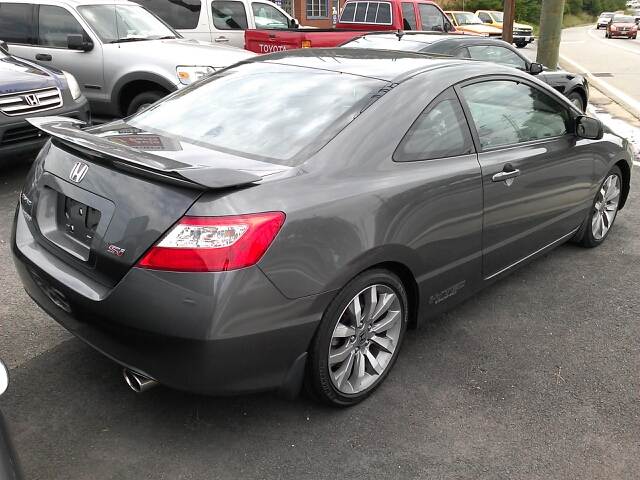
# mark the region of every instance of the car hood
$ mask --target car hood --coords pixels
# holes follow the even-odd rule
[[[532,31],[532,27],[531,26],[526,24],[522,24],[514,22],[513,26],[515,30],[516,29],[531,29]]]
[[[256,56],[256,54],[240,48],[226,46],[190,39],[169,39],[167,40],[150,40],[109,44],[123,50],[130,58],[156,56],[169,63],[176,65],[203,65],[218,68],[225,67],[248,58]]]
[[[0,94],[4,94],[25,91],[54,86],[57,84],[55,76],[49,72],[34,65],[22,61],[14,57],[8,56],[4,57],[0,57]]]
[[[473,24],[475,25],[462,25],[455,27],[461,30],[481,34],[487,34],[491,35],[502,34],[502,29],[482,24],[477,24],[479,25]]]
[[[632,27],[637,24],[634,23],[636,22],[612,22],[612,25],[614,25],[617,27]]]

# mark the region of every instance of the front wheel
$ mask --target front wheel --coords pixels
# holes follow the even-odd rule
[[[567,97],[580,111],[584,112],[585,108],[584,102],[581,95],[576,92],[572,92],[567,95]]]
[[[595,197],[589,218],[587,227],[580,243],[583,247],[592,248],[598,246],[606,239],[612,227],[616,217],[620,200],[622,181],[622,177],[620,169],[615,165],[607,175]]]
[[[373,393],[385,379],[397,359],[407,326],[408,314],[408,302],[406,290],[398,277],[387,269],[372,269],[359,274],[340,290],[325,312],[310,345],[304,386],[312,398],[334,407],[345,407],[355,405]]]
[[[525,42],[519,42],[515,44],[517,48],[522,48],[526,47],[527,43]]]

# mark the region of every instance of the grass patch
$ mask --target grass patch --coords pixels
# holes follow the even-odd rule
[[[595,24],[597,18],[584,12],[583,12],[578,15],[566,14],[563,17],[563,28],[568,28],[573,27],[590,24]]]

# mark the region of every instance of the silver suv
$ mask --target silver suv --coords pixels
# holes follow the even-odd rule
[[[128,1],[92,0],[0,0],[0,38],[8,43],[12,54],[69,72],[75,76],[83,93],[88,100],[93,114],[119,117],[132,114],[168,94],[214,71],[255,55],[245,50],[181,38],[179,34],[156,16],[140,5]]]

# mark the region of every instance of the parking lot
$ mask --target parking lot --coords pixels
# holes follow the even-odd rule
[[[640,340],[638,278],[640,271],[640,242],[637,235],[640,218],[640,197],[634,172],[630,196],[604,245],[588,250],[567,243],[532,262],[417,330],[409,331],[396,366],[375,395],[353,408],[342,410],[325,408],[303,396],[292,402],[267,393],[232,397],[210,397],[184,393],[161,386],[137,395],[126,386],[120,367],[67,333],[37,307],[24,292],[10,258],[10,231],[17,199],[29,166],[25,161],[0,173],[0,355],[11,368],[12,384],[1,400],[28,478],[85,479],[152,478],[156,479],[397,478],[551,478],[634,479],[638,474]],[[635,135],[640,123],[598,90],[592,92],[592,104],[608,119]]]

